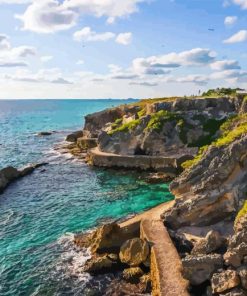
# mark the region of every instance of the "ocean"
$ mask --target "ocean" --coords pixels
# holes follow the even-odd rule
[[[48,162],[48,165],[21,179],[10,185],[0,197],[0,296],[25,295],[86,295],[85,290],[90,279],[89,275],[81,272],[83,265],[90,255],[87,250],[80,250],[73,245],[73,234],[82,231],[87,231],[106,221],[111,221],[131,215],[172,199],[172,195],[168,192],[168,184],[160,184],[152,185],[145,183],[137,172],[117,170],[108,170],[90,167],[68,155],[59,153],[55,148],[63,143],[67,134],[82,128],[85,115],[130,101],[122,100],[0,100],[0,169],[10,165],[20,168],[30,163]],[[50,136],[46,137],[38,137],[37,133],[42,131],[57,131]],[[95,281],[96,289],[100,282]]]

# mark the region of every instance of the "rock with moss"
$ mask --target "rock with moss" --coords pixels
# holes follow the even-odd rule
[[[246,152],[247,142],[247,129],[246,131],[247,116],[237,118],[237,120],[231,120],[225,124],[225,131],[219,139],[203,152],[193,165],[186,170],[176,179],[171,183],[170,188],[171,192],[176,196],[175,204],[173,208],[163,215],[164,221],[173,228],[177,228],[188,225],[195,225],[199,226],[210,225],[227,218],[233,218],[243,202],[241,201],[246,198],[247,186],[247,156]]]

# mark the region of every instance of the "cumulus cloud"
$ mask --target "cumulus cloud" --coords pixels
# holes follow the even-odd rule
[[[114,38],[115,36],[115,34],[111,32],[97,33],[93,31],[90,27],[85,27],[80,30],[75,32],[73,35],[74,40],[78,42],[82,41],[87,42],[103,41],[107,41]]]
[[[120,18],[128,16],[138,11],[138,4],[142,2],[146,2],[149,0],[101,0],[103,1],[95,0],[66,0],[62,1],[54,0],[45,0],[39,1],[35,0],[30,4],[22,15],[15,16],[23,22],[22,30],[28,30],[40,33],[50,33],[63,30],[67,30],[75,25],[79,17],[85,15],[91,15],[97,17],[107,17],[107,23],[113,23],[116,18]]]
[[[218,71],[228,70],[235,69],[241,69],[241,67],[239,65],[238,61],[234,60],[223,60],[221,61],[217,61],[211,64],[210,66],[213,70]]]
[[[29,57],[30,56],[35,56],[36,54],[36,49],[33,47],[27,46],[25,45],[17,47],[12,47],[8,36],[1,34],[0,35],[0,66],[3,67],[27,67],[28,65],[27,61],[25,59]]]
[[[75,25],[78,17],[77,13],[71,10],[66,8],[56,0],[44,0],[40,1],[34,1],[26,10],[23,15],[16,15],[16,18],[22,20],[23,24],[22,30],[28,30],[33,31],[39,33],[50,33],[71,28]]]
[[[224,23],[227,27],[228,26],[235,24],[238,19],[238,17],[236,16],[227,16],[224,21]]]
[[[129,45],[131,43],[132,39],[132,33],[130,32],[126,32],[128,33],[120,33],[116,38],[116,42],[123,45]]]
[[[246,71],[234,70],[227,70],[223,71],[217,72],[211,74],[210,77],[210,78],[215,80],[230,79],[234,79],[232,78],[238,79],[242,77],[246,77],[247,76],[247,72]]]
[[[133,69],[136,73],[145,74],[166,74],[170,72],[166,69],[170,69],[177,68],[183,66],[200,66],[207,65],[211,63],[215,60],[215,53],[208,49],[195,48],[189,51],[185,51],[180,53],[170,53],[165,55],[157,56],[153,56],[146,58],[138,58],[134,60],[132,64]]]
[[[240,31],[229,38],[225,40],[224,39],[224,43],[229,44],[238,43],[242,42],[247,41],[247,30],[240,30]]]
[[[247,9],[247,0],[232,0],[234,4],[238,5],[243,9]]]

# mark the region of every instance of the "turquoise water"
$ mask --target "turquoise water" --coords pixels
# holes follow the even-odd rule
[[[52,100],[32,101],[0,101],[0,169],[10,164],[19,167],[31,162],[45,161],[49,163],[45,168],[40,168],[30,175],[12,184],[0,197],[0,295],[84,295],[85,284],[88,280],[88,275],[81,273],[80,269],[88,255],[85,251],[78,250],[72,243],[72,233],[88,230],[106,220],[118,219],[130,214],[139,212],[172,198],[166,184],[156,185],[149,185],[140,179],[140,174],[128,171],[103,170],[89,167],[83,163],[65,155],[60,154],[53,148],[58,144],[63,142],[66,134],[81,127],[86,114],[124,103],[120,100]],[[36,132],[52,130],[58,131],[49,137],[37,137]]]

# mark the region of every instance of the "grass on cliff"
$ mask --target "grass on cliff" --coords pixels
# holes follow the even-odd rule
[[[161,110],[156,113],[151,114],[151,117],[147,125],[146,129],[149,130],[154,130],[158,132],[161,131],[162,127],[163,127],[164,123],[170,121],[179,119],[178,118],[178,116],[174,113],[169,112],[165,110]]]
[[[112,130],[107,133],[110,135],[112,135],[118,132],[127,132],[131,130],[134,130],[139,124],[140,126],[141,120],[139,119],[135,119],[137,120],[133,120],[127,123],[125,123],[112,129]],[[113,124],[112,128],[114,126]]]
[[[234,116],[230,118],[224,123],[220,126],[221,136],[211,144],[213,146],[220,147],[231,144],[233,141],[245,134],[247,134],[247,114],[245,113],[246,114],[238,115]],[[186,169],[190,168],[197,164],[202,158],[204,154],[204,152],[208,149],[209,145],[202,146],[198,153],[193,160],[185,161],[182,165],[183,168]]]
[[[242,217],[246,215],[247,215],[247,201],[245,201],[244,205],[240,211],[238,213],[235,219],[235,223],[237,223],[238,220]]]

